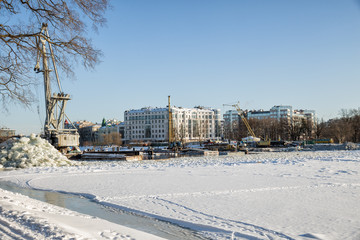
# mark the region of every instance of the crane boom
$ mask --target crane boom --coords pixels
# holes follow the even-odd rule
[[[251,136],[255,138],[256,136],[248,122],[243,113],[243,112],[240,107],[239,104],[235,104],[233,105],[232,105],[237,111],[242,120],[243,121]]]
[[[224,104],[224,106],[230,106],[234,107],[237,111],[239,116],[240,116],[246,127],[248,131],[255,141],[255,139],[258,139],[256,142],[258,143],[256,145],[259,147],[266,147],[270,146],[271,142],[269,139],[263,140],[262,140],[259,138],[257,138],[255,134],[247,120],[242,111],[239,105],[239,103],[235,103],[237,104]]]
[[[237,104],[224,104],[224,106],[229,106],[233,107],[237,110],[238,114],[244,123],[249,133],[252,137],[256,138],[256,136],[247,120],[243,113],[243,112],[240,107],[239,104],[240,103],[235,103]]]

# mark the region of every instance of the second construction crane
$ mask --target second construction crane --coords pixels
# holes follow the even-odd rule
[[[237,104],[224,104],[224,106],[231,106],[233,107],[237,110],[238,114],[244,123],[249,133],[252,137],[253,138],[252,141],[255,142],[258,147],[266,147],[270,146],[271,141],[269,140],[262,140],[256,136],[250,125],[247,120],[242,111],[239,105],[239,103],[235,103]]]
[[[235,103],[237,104],[224,104],[224,106],[229,106],[233,107],[237,110],[238,114],[244,123],[249,133],[254,139],[257,138],[255,134],[247,120],[243,113],[243,112],[240,107],[239,104],[240,103]]]

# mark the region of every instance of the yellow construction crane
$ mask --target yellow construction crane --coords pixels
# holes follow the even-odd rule
[[[173,130],[172,115],[170,101],[170,96],[168,96],[168,141],[169,149],[173,143],[174,139],[173,141]]]
[[[259,142],[257,142],[257,146],[264,147],[270,146],[270,140],[266,140],[264,141],[259,138],[257,138],[251,127],[248,122],[241,109],[239,105],[239,103],[235,103],[237,104],[222,104],[225,106],[230,106],[234,107],[237,111],[239,116],[240,116],[246,127],[251,136],[255,139],[259,139]]]
[[[256,136],[252,129],[243,113],[243,112],[240,107],[239,104],[240,103],[235,103],[237,104],[223,104],[223,106],[229,106],[233,107],[237,110],[238,114],[244,123],[248,131],[252,137],[256,138]]]
[[[173,123],[173,117],[171,109],[170,98],[170,96],[168,96],[168,149],[172,149],[176,151],[182,148],[183,147],[181,142],[175,140],[175,135]]]

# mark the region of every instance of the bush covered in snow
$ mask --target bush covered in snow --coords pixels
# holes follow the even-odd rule
[[[19,139],[11,139],[1,144],[0,145],[0,168],[21,168],[34,167],[57,166],[66,166],[73,165],[72,161],[69,160],[56,149],[47,141],[39,137],[34,134],[31,134],[30,137],[23,137]]]

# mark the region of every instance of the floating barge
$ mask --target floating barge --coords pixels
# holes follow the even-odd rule
[[[174,158],[178,157],[195,156],[218,156],[220,151],[214,151],[203,149],[185,149],[177,152],[167,150],[135,151],[88,151],[81,154],[78,160],[91,161],[99,161],[103,160],[114,161],[129,161],[150,160],[156,160]]]
[[[181,155],[182,154],[186,156],[219,156],[219,151],[215,151],[204,149],[196,149],[192,148],[190,149],[185,149],[181,151]]]
[[[82,154],[80,159],[89,161],[94,160],[94,161],[99,160],[108,160],[127,161],[134,161],[143,160],[143,156],[140,151],[101,151],[95,152],[89,151],[91,152],[85,152]]]

